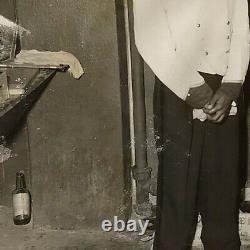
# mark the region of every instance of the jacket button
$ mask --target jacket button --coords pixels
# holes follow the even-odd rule
[[[208,56],[209,54],[206,50],[205,54]]]
[[[228,20],[227,25],[230,25],[230,21],[229,22]]]
[[[228,41],[230,38],[229,34],[227,37]]]
[[[200,26],[201,28],[201,24],[197,24],[198,29]]]

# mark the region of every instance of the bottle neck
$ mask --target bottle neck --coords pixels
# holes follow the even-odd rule
[[[19,173],[16,174],[16,189],[25,189],[26,187],[25,178],[24,174],[19,172]]]

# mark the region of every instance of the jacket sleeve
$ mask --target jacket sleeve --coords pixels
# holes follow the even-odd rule
[[[250,39],[249,29],[248,3],[247,0],[234,0],[234,6],[232,6],[232,21],[231,42],[229,54],[229,61],[227,71],[221,83],[233,82],[241,84],[244,82],[249,62],[249,37]]]
[[[149,66],[158,78],[173,92],[179,97],[184,100],[186,99],[189,89],[204,84],[204,80],[200,74],[197,71],[192,63],[192,60],[188,60],[183,56],[176,49],[168,22],[166,14],[160,0],[133,0],[134,16],[134,22],[135,42],[138,50],[144,60]]]

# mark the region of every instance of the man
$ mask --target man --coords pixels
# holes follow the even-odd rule
[[[205,250],[240,250],[240,241],[238,231],[238,161],[239,149],[238,134],[239,130],[238,117],[236,105],[247,70],[249,61],[249,30],[248,5],[247,0],[192,0],[188,1],[180,0],[134,0],[134,9],[135,41],[140,54],[156,75],[156,80],[154,97],[155,129],[160,136],[163,149],[159,154],[157,217],[156,233],[154,243],[154,250],[176,250],[191,249],[197,221],[197,214],[201,215],[203,227],[201,237]],[[203,119],[196,115],[198,111],[203,114]]]

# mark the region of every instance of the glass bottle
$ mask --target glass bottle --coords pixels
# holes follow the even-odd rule
[[[24,225],[29,223],[31,218],[31,204],[30,193],[28,189],[26,189],[25,177],[23,171],[20,171],[16,173],[16,189],[12,191],[13,209],[13,216],[14,224],[19,225]]]

